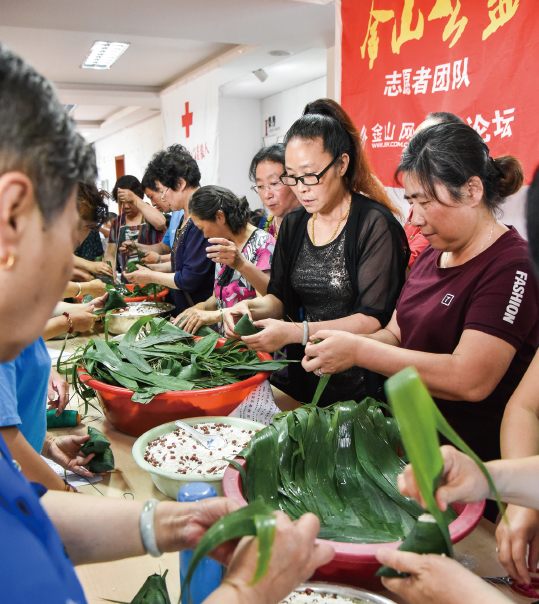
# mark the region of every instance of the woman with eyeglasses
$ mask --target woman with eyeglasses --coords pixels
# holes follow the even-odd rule
[[[124,246],[124,242],[131,241],[137,244],[155,244],[162,240],[166,231],[166,220],[162,213],[143,201],[144,193],[140,182],[135,176],[125,175],[117,180],[112,193],[112,198],[119,203],[120,215],[112,221],[109,236],[109,241],[105,255],[103,260],[111,262],[114,274],[124,272],[129,261],[138,259],[137,251]],[[121,279],[126,282],[125,278]]]
[[[207,300],[185,310],[172,322],[190,333],[196,333],[200,326],[220,323],[220,331],[224,333],[222,322],[223,310],[243,300],[254,299],[258,293],[266,295],[275,243],[273,236],[249,223],[250,210],[246,198],[239,199],[228,189],[217,186],[200,187],[189,200],[189,211],[193,222],[208,240],[207,256],[215,263],[215,282],[214,293]]]
[[[260,149],[252,160],[249,172],[250,179],[256,183],[250,188],[259,195],[264,206],[269,210],[270,214],[261,220],[258,226],[277,239],[279,231],[283,218],[293,209],[300,206],[300,202],[291,188],[283,184],[279,176],[285,172],[285,148],[282,142]]]
[[[398,211],[371,170],[363,150],[359,133],[344,110],[332,100],[322,99],[307,105],[302,117],[293,124],[285,138],[286,160],[281,182],[293,190],[302,207],[293,210],[283,220],[275,253],[267,296],[239,303],[225,312],[226,334],[233,338],[234,324],[246,313],[263,329],[259,334],[242,338],[252,348],[269,352],[276,351],[286,345],[288,359],[303,359],[306,342],[321,329],[340,329],[354,333],[373,333],[385,326],[390,319],[404,281],[408,250],[404,232],[395,215]],[[341,400],[361,399],[368,394],[378,394],[378,379],[357,366],[332,377],[320,401],[321,406]],[[272,382],[294,400],[310,403],[321,376],[306,373],[297,362],[290,365],[286,376],[273,376]]]

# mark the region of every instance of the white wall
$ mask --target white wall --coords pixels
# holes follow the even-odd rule
[[[306,104],[316,99],[326,97],[327,93],[327,79],[325,76],[307,83],[290,89],[263,99],[261,103],[261,133],[263,140],[263,144],[267,145],[282,141],[285,134],[290,127],[301,115]],[[271,117],[275,117],[275,127],[268,126],[268,134],[266,137],[266,121]]]
[[[228,188],[240,197],[246,196],[252,209],[262,207],[260,197],[249,189],[253,183],[249,180],[248,171],[252,158],[261,147],[260,130],[260,100],[228,97],[219,97],[219,118],[218,122],[219,142],[219,153],[218,184]]]
[[[163,147],[162,121],[161,114],[158,115],[98,141],[94,144],[98,170],[98,179],[102,181],[107,180],[109,193],[113,188],[116,180],[115,163],[115,157],[124,155],[125,167],[125,173],[136,176],[140,180],[152,155]],[[111,203],[110,208],[117,213],[117,208],[112,207],[116,204]]]

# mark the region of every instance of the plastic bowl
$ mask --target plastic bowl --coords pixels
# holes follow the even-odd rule
[[[148,296],[139,296],[125,299],[129,302],[136,302],[151,301],[155,301],[153,294]],[[157,301],[163,301],[165,297],[170,291],[165,287],[162,291],[157,294]],[[128,284],[124,284],[129,291],[133,291],[135,287],[135,284],[126,283]],[[82,296],[78,296],[75,298],[78,302],[82,302]]]
[[[174,391],[158,394],[149,404],[142,404],[130,401],[134,391],[104,383],[90,377],[80,367],[79,375],[82,382],[95,390],[106,418],[117,429],[134,436],[139,436],[151,429],[162,424],[179,419],[206,416],[225,416],[230,414],[247,396],[254,388],[261,384],[270,376],[271,372],[261,372],[245,380],[229,385],[205,389],[186,391]],[[264,361],[273,359],[269,353],[257,352],[259,359]],[[220,338],[216,347],[222,346],[226,339]]]
[[[334,559],[328,564],[318,568],[311,580],[324,581],[378,590],[382,588],[380,579],[374,576],[381,565],[376,559],[375,554],[380,547],[387,547],[396,550],[403,542],[395,542],[380,544],[359,544],[320,540],[316,540],[321,543],[330,543],[336,551]],[[472,504],[454,504],[453,506],[458,515],[457,519],[450,524],[449,528],[452,542],[456,543],[468,535],[478,523],[483,513],[485,506],[485,500]],[[248,505],[242,494],[241,483],[241,477],[238,471],[229,466],[225,472],[223,480],[223,491],[225,496],[233,498],[243,505]],[[246,463],[242,458],[236,458],[236,461],[245,467]]]
[[[177,429],[173,421],[151,429],[138,438],[133,446],[132,453],[135,462],[144,470],[149,472],[157,489],[172,499],[176,500],[179,489],[188,483],[201,481],[211,484],[217,492],[218,496],[223,495],[222,482],[222,476],[195,473],[191,474],[178,474],[157,468],[145,461],[144,456],[148,443],[161,436]],[[246,419],[220,416],[222,417],[205,417],[191,418],[183,420],[186,424],[191,425],[203,423],[222,423],[248,430],[262,430],[265,425]]]

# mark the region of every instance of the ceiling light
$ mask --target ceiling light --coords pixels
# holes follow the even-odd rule
[[[292,52],[285,50],[273,50],[268,52],[269,56],[280,57],[291,56]]]
[[[254,71],[253,72],[253,73],[257,78],[260,82],[265,82],[263,81],[267,80],[268,76],[267,72],[263,69],[259,69]]]
[[[114,62],[118,59],[129,46],[127,43],[112,42],[96,41],[93,45],[88,55],[82,64],[82,68],[101,69],[109,69]]]

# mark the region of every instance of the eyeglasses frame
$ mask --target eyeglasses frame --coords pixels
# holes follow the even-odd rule
[[[342,155],[342,154],[335,157],[327,167],[317,174],[306,174],[298,177],[289,175],[285,173],[281,174],[279,178],[282,184],[286,186],[297,186],[299,180],[303,185],[308,186],[315,186],[320,184],[320,179],[329,169]],[[304,182],[304,178],[309,176],[316,177],[318,182],[310,184]],[[295,184],[289,184],[283,181],[283,177],[291,178],[295,179]]]

